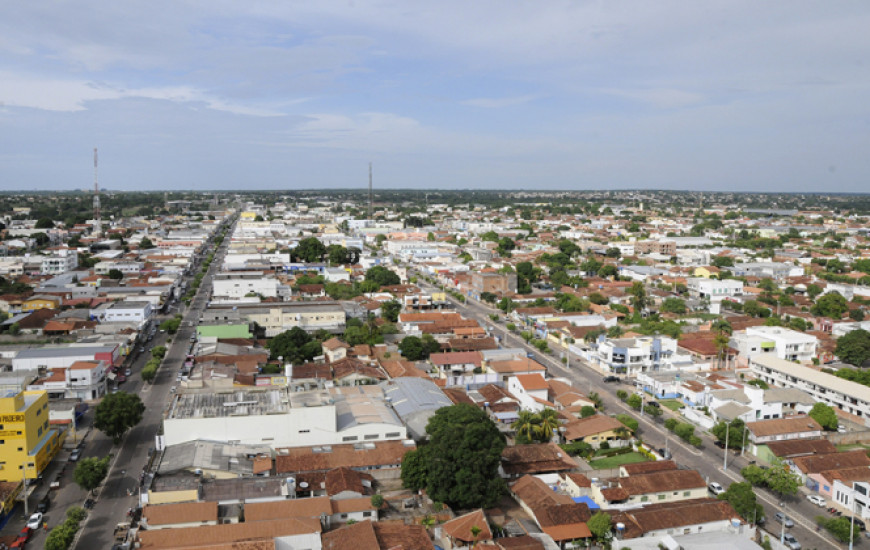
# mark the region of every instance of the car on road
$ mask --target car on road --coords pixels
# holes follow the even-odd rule
[[[606,383],[618,383],[620,382],[620,378],[618,376],[614,376],[610,375],[612,376],[605,376],[603,380]]]
[[[124,372],[124,375],[127,376],[131,376],[132,374],[132,369],[130,368],[126,368]]]
[[[720,484],[716,482],[713,482],[708,485],[708,489],[712,494],[717,496],[725,491],[725,489]]]
[[[792,550],[800,550],[801,546],[795,537],[789,533],[784,535],[783,540],[785,546]]]
[[[672,458],[672,454],[669,450],[664,448],[657,449],[659,454],[663,459],[668,460]]]
[[[810,502],[820,507],[826,507],[826,503],[825,499],[817,495],[808,495],[807,498]]]
[[[648,406],[656,408],[660,408],[660,404],[658,402],[654,401],[651,401],[647,403]]]
[[[71,462],[76,462],[80,459],[81,453],[81,449],[77,448],[72,451],[72,452],[69,458],[70,463]]]
[[[778,512],[774,514],[774,518],[778,523],[783,523],[786,528],[790,528],[794,526],[794,522],[783,513],[782,512]]]
[[[39,512],[35,512],[37,513],[32,514],[28,520],[26,526],[32,529],[39,529],[42,525],[43,518],[43,514]]]
[[[47,512],[50,506],[50,502],[49,494],[42,498],[37,505],[36,510],[38,512],[43,513]]]

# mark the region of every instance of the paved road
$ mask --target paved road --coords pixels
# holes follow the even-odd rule
[[[87,448],[85,455],[103,456],[111,451],[117,453],[106,481],[100,490],[96,505],[85,522],[76,547],[82,549],[108,548],[112,545],[114,525],[126,521],[127,511],[138,504],[137,495],[140,477],[149,459],[149,451],[155,447],[155,437],[161,427],[163,414],[168,403],[171,388],[175,383],[177,374],[190,348],[191,338],[195,331],[195,326],[208,300],[211,276],[220,264],[229,242],[226,238],[209,269],[208,275],[204,277],[197,293],[184,314],[182,325],[173,337],[166,356],[153,384],[142,387],[140,379],[125,390],[138,391],[146,408],[141,422],[127,434],[119,447],[113,446],[111,440],[99,433]],[[142,366],[133,374],[137,379]]]
[[[540,352],[517,335],[507,331],[502,322],[494,323],[488,315],[502,313],[498,310],[471,299],[463,304],[448,296],[455,309],[467,317],[476,319],[483,327],[491,327],[491,333],[500,337],[503,345],[521,348],[533,353],[537,359],[546,366],[551,376],[567,378],[580,390],[586,392],[596,392],[602,397],[605,411],[611,414],[628,413],[639,420],[643,441],[657,448],[667,446],[676,462],[699,471],[708,482],[716,481],[727,488],[730,483],[743,480],[738,471],[754,456],[738,457],[733,451],[729,454],[727,471],[722,471],[724,451],[715,446],[714,439],[701,433],[704,444],[700,450],[686,444],[663,427],[663,421],[671,412],[665,409],[665,415],[655,422],[647,415],[640,416],[614,396],[617,389],[629,389],[624,385],[603,383],[603,373],[571,353],[568,368],[552,356]],[[788,530],[800,541],[804,548],[838,548],[847,546],[836,541],[825,532],[817,533],[815,529],[814,517],[825,512],[805,500],[804,492],[785,500],[786,512],[795,522],[796,526]],[[779,539],[781,525],[773,521],[773,514],[782,509],[779,504],[781,500],[765,490],[756,489],[757,496],[764,507],[768,519],[766,527],[771,530],[771,539]],[[418,281],[421,286],[436,289],[424,281]],[[559,350],[555,354],[559,356],[568,350]]]

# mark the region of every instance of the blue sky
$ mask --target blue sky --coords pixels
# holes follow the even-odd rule
[[[83,2],[6,2],[0,20],[0,190],[88,188],[92,185],[92,148],[100,148],[100,184],[113,190],[172,189],[299,189],[366,186],[368,161],[374,162],[375,187],[517,189],[588,189],[621,188],[826,192],[870,191],[870,2],[862,1],[559,1],[313,1]]]

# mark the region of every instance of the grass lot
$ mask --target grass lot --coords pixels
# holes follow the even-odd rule
[[[870,445],[855,443],[857,444],[851,444],[837,445],[836,447],[839,452],[843,452],[848,451],[859,449],[865,449],[870,450]]]
[[[624,464],[630,464],[648,461],[648,459],[639,453],[634,452],[624,454],[612,457],[593,460],[589,463],[592,468],[597,469],[605,469],[616,468]]]
[[[685,404],[675,399],[667,399],[659,401],[661,405],[668,408],[673,411],[679,410]]]

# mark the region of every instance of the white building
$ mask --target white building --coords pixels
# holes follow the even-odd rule
[[[835,479],[833,484],[832,493],[833,499],[841,506],[847,510],[854,511],[856,517],[861,519],[866,522],[870,520],[870,482],[864,481],[844,481],[840,479]]]
[[[534,374],[522,374],[508,378],[508,391],[516,397],[520,404],[521,409],[533,412],[539,412],[546,408],[555,408],[554,404],[548,401],[549,385],[542,374],[536,373]]]
[[[144,267],[144,262],[134,261],[101,261],[94,265],[94,273],[100,275],[107,275],[111,270],[116,269],[127,275],[132,275],[140,273]]]
[[[809,364],[816,355],[819,340],[814,336],[786,328],[770,326],[758,326],[734,333],[729,343],[730,346],[738,350],[741,359],[743,363],[757,356],[771,354],[781,359]]]
[[[269,445],[273,447],[293,447],[407,439],[407,430],[399,418],[383,399],[383,391],[379,386],[356,386],[292,393],[283,390],[237,391],[230,393],[205,393],[176,395],[164,420],[165,441],[168,446],[198,439],[253,445]]]
[[[710,392],[710,399],[709,408],[715,421],[728,421],[739,418],[747,422],[761,420],[782,418],[798,413],[808,414],[815,402],[812,396],[801,390],[794,388],[773,388],[766,390],[753,386],[747,385],[742,388],[721,390]]]
[[[103,321],[108,323],[113,322],[131,322],[141,325],[150,319],[153,311],[151,302],[145,301],[119,301],[111,304],[103,311]]]
[[[799,388],[818,401],[865,419],[865,425],[869,425],[867,419],[870,415],[870,392],[867,387],[812,368],[781,359],[771,354],[763,354],[750,359],[749,366],[755,375],[769,384],[787,388]]]
[[[280,284],[276,278],[264,276],[262,272],[251,272],[239,271],[231,273],[219,273],[213,279],[213,286],[212,297],[218,298],[240,299],[250,295],[258,295],[264,298],[273,298],[278,296]]]
[[[636,338],[604,339],[600,340],[595,351],[591,354],[591,360],[597,364],[604,372],[617,374],[636,375],[642,372],[678,369],[682,367],[690,367],[694,364],[690,355],[682,355],[677,353],[677,342],[674,338],[645,336]]]
[[[726,298],[731,298],[742,295],[743,291],[743,281],[730,279],[720,280],[697,277],[692,277],[687,279],[687,286],[691,295],[702,298],[708,298],[712,301],[720,301]]]
[[[106,392],[107,382],[106,362],[102,361],[78,361],[66,368],[52,370],[48,376],[34,384],[28,385],[28,390],[45,390],[48,394],[50,399],[58,399],[69,398],[87,401],[98,399],[104,396]]]
[[[19,351],[12,360],[12,371],[43,369],[67,368],[77,361],[105,361],[109,364],[114,364],[120,356],[120,347],[116,345],[100,345],[73,344],[69,345],[24,349]]]
[[[48,256],[42,258],[41,274],[50,274],[50,275],[66,273],[75,269],[78,267],[78,252],[74,249],[61,249]]]

